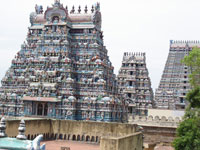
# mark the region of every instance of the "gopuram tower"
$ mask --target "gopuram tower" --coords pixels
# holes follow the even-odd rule
[[[157,108],[164,109],[184,109],[186,104],[185,103],[185,98],[187,93],[190,89],[190,85],[189,83],[188,76],[190,73],[190,71],[187,66],[184,65],[181,61],[184,57],[184,56],[188,55],[194,46],[200,47],[200,42],[198,41],[172,41],[174,40],[170,41],[170,46],[169,53],[165,66],[161,79],[158,89],[156,89],[155,98]]]
[[[122,122],[127,120],[127,106],[126,102],[118,97],[117,91],[116,78],[113,72],[114,68],[108,57],[106,48],[103,41],[103,34],[101,30],[101,20],[100,4],[98,3],[89,10],[87,6],[82,10],[79,5],[77,12],[73,6],[71,11],[68,11],[68,8],[63,6],[59,0],[55,0],[55,3],[44,12],[42,6],[35,5],[35,12],[31,13],[30,18],[31,25],[28,29],[27,41],[22,44],[21,49],[12,61],[12,64],[2,81],[1,94],[1,113],[13,115],[18,115],[23,113],[27,116],[45,116],[59,118],[63,119],[80,120],[107,121],[113,121]]]
[[[146,54],[144,53],[131,53],[125,52],[123,58],[122,65],[119,71],[119,73],[117,77],[118,80],[119,90],[118,90],[125,100],[129,102],[129,107],[128,105],[129,113],[136,115],[147,115],[148,111],[148,108],[152,108],[153,102],[153,91],[151,87],[151,82],[149,76],[148,70],[146,66]]]

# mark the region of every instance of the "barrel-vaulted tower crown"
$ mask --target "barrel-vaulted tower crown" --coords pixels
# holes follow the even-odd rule
[[[43,15],[43,6],[39,5],[36,5],[35,8],[35,12],[32,12],[30,15],[30,20],[31,26],[38,25],[44,25],[54,23],[64,23],[68,24],[72,28],[80,28],[80,24],[78,27],[77,23],[79,23],[88,24],[83,28],[89,28],[87,27],[94,28],[95,28],[100,31],[102,22],[100,8],[100,3],[95,4],[95,6],[92,6],[91,11],[91,13],[88,12],[88,8],[86,5],[83,12],[81,9],[81,6],[79,6],[77,11],[76,11],[74,6],[73,6],[71,11],[68,11],[68,6],[64,7],[63,4],[61,4],[59,0],[55,0],[54,5],[53,3],[52,7],[47,7],[47,10],[46,10]],[[83,26],[84,25],[81,25],[81,29]]]
[[[49,6],[45,12],[44,17],[48,22],[56,22],[63,21],[63,22],[67,20],[68,12],[66,8],[65,9],[61,3],[60,5],[60,1],[56,0],[55,1],[55,2],[52,6],[54,7],[49,8]]]

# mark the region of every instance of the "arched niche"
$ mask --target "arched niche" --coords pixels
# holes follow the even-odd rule
[[[67,20],[67,18],[68,15],[66,9],[62,8],[56,8],[58,7],[54,8],[48,8],[45,13],[45,15],[44,15],[46,20],[49,21],[54,21],[52,20],[58,18],[59,22],[60,20],[65,21]]]

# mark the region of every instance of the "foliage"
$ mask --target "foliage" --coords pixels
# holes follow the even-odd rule
[[[200,150],[200,117],[195,115],[194,117],[193,115],[186,119],[184,121],[180,123],[179,127],[177,129],[177,138],[174,140],[173,145],[174,146],[176,150]],[[193,110],[192,109],[193,113],[191,114],[195,114]]]
[[[189,55],[184,57],[183,62],[184,64],[188,66],[191,72],[190,76],[190,83],[193,89],[187,94],[186,99],[189,103],[189,105],[185,112],[185,114],[183,120],[180,124],[177,130],[176,138],[173,143],[175,150],[200,150],[200,49],[196,47],[190,52],[190,54]]]
[[[200,84],[200,48],[196,47],[195,47],[191,50],[193,51],[190,51],[189,55],[184,57],[185,58],[181,61],[190,68],[191,73],[189,77],[190,77],[190,82],[193,87],[199,86]]]
[[[180,123],[179,127],[177,129],[177,138],[174,140],[173,145],[174,146],[176,150],[200,150],[200,114],[200,109],[198,108],[193,108],[189,106],[187,109],[184,117],[184,121]]]
[[[190,105],[190,107],[195,108],[200,108],[200,87],[196,87],[194,88],[191,90],[189,90],[191,91],[187,93],[186,100],[189,101]]]
[[[200,113],[199,105],[197,108],[194,104],[194,108],[190,107],[192,106],[190,104],[189,106],[186,110],[183,120],[180,124],[176,131],[177,132],[176,137],[177,138],[173,141],[173,145],[175,149],[176,150],[200,150]],[[195,97],[196,97],[195,92],[196,94],[196,91],[194,90],[189,93]],[[190,98],[193,98],[191,95]],[[199,91],[197,94],[199,95]],[[192,93],[193,91],[194,93]],[[192,101],[191,99],[190,101]]]

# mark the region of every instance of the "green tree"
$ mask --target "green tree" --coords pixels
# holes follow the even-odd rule
[[[186,110],[182,121],[177,129],[176,139],[174,140],[173,145],[175,149],[176,150],[200,150],[200,49],[196,47],[189,53],[189,55],[184,57],[183,62],[184,64],[188,66],[191,72],[190,76],[189,76],[192,89],[188,94],[187,93],[186,99],[189,103],[189,105]]]
[[[188,66],[191,72],[190,76],[189,74],[190,82],[191,86],[196,87],[200,85],[200,48],[196,47],[194,47],[191,52],[190,52],[188,56],[187,57],[186,55],[182,61],[184,64]]]
[[[198,108],[193,108],[189,106],[187,109],[182,122],[180,124],[176,131],[177,132],[175,140],[173,141],[173,145],[175,149],[176,150],[200,150],[200,114],[200,109]]]
[[[188,108],[192,107],[190,108],[200,108],[200,87],[198,86],[199,87],[195,87],[187,93],[186,99],[189,103],[190,107]]]
[[[183,121],[177,129],[177,138],[175,139],[173,144],[175,149],[178,150],[200,150],[200,128],[200,118],[196,116],[194,116],[189,118],[188,118]]]

